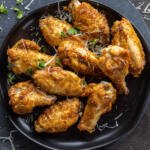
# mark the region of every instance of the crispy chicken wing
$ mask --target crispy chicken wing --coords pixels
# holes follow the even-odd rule
[[[107,77],[111,79],[111,80],[116,86],[119,92],[119,93],[123,93],[128,94],[128,89],[126,85],[125,78],[128,75],[129,67],[130,58],[129,51],[125,49],[118,46],[111,46],[111,45],[101,50],[101,55],[99,59],[99,66],[102,71]]]
[[[130,63],[130,69],[129,69],[131,74],[132,74],[136,77],[138,77],[141,73],[144,68],[145,64],[145,56],[141,42],[136,33],[134,30],[134,29],[128,19],[122,18],[122,20],[120,21],[116,21],[113,26],[111,32],[113,36],[112,43],[113,45],[117,45],[129,50],[131,56]]]
[[[55,133],[64,132],[70,127],[76,123],[78,121],[80,109],[81,107],[81,103],[78,98],[74,98],[66,100],[57,103],[53,105],[47,109],[38,117],[37,121],[35,121],[35,130],[40,133],[42,132]]]
[[[43,106],[50,105],[54,103],[56,99],[56,96],[53,96],[47,95],[43,92],[38,89],[29,81],[24,81],[26,82],[21,82],[14,85],[9,89],[8,94],[10,98],[9,104],[11,105],[14,112],[18,114],[23,115],[29,113],[31,113],[35,107],[39,106]]]
[[[61,41],[63,38],[63,34],[65,34],[72,26],[68,23],[66,21],[55,18],[51,16],[47,17],[43,19],[40,19],[39,24],[41,31],[45,39],[48,43],[49,45],[54,46],[58,46]]]
[[[50,56],[39,52],[40,48],[35,42],[28,40],[22,39],[16,43],[12,48],[8,49],[7,54],[9,58],[8,59],[9,61],[12,65],[12,69],[15,74],[28,74],[28,71],[33,72],[38,69],[40,69],[40,67],[44,67],[44,65],[51,66],[55,66],[55,56]]]
[[[98,60],[96,55],[87,49],[84,42],[79,38],[74,36],[75,37],[70,37],[63,40],[60,44],[58,48],[58,56],[59,56],[61,60],[63,65],[67,66],[73,70],[73,71],[86,75],[90,75],[97,76],[101,77],[101,72],[98,66]]]
[[[83,116],[82,116],[79,124],[78,125],[78,129],[81,131],[86,131],[90,133],[94,132],[95,127],[98,121],[101,117],[104,114],[110,111],[111,111],[112,107],[116,100],[116,91],[113,87],[111,83],[106,82],[102,82],[98,84],[91,83],[86,87],[84,92],[85,96],[88,96],[88,100],[84,110]]]
[[[33,78],[36,84],[48,93],[50,94],[54,94],[64,96],[80,96],[82,92],[83,81],[75,74],[72,72],[63,70],[62,68],[56,67],[50,68],[52,67],[48,67],[43,70],[39,70],[37,71],[33,74]]]
[[[109,39],[110,35],[109,35],[110,33],[108,23],[106,18],[105,15],[100,12],[88,3],[84,2],[81,3],[77,0],[72,0],[69,5],[69,10],[72,15],[73,19],[73,24],[74,22],[75,27],[79,28],[82,32],[86,34],[91,39],[99,39],[99,42],[103,44],[105,44],[109,43]]]

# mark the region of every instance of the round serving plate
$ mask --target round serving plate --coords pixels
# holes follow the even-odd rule
[[[14,125],[21,133],[34,142],[46,148],[53,149],[75,150],[90,149],[99,148],[103,146],[107,145],[119,139],[124,135],[126,135],[136,126],[144,112],[145,108],[148,103],[149,96],[149,86],[150,78],[149,80],[150,73],[149,69],[150,59],[149,50],[147,36],[141,33],[149,34],[150,33],[141,32],[141,30],[135,23],[134,26],[142,42],[146,56],[147,63],[145,68],[140,78],[127,77],[127,85],[129,88],[130,92],[128,96],[122,95],[118,96],[117,102],[114,106],[112,111],[104,115],[100,120],[97,125],[95,132],[91,134],[80,132],[77,130],[76,125],[70,128],[67,132],[63,133],[55,134],[38,134],[34,131],[33,126],[34,119],[36,119],[37,115],[36,113],[22,117],[13,113],[8,103],[9,100],[7,92],[8,88],[7,79],[7,75],[9,72],[7,66],[8,62],[6,53],[9,46],[10,47],[17,41],[22,38],[33,39],[39,43],[39,45],[45,45],[51,50],[51,54],[55,54],[53,48],[49,47],[43,39],[39,31],[38,26],[38,22],[40,18],[44,16],[51,15],[55,16],[58,15],[57,11],[60,5],[60,10],[64,6],[68,5],[69,1],[62,1],[58,3],[58,1],[50,1],[49,4],[32,12],[16,24],[10,32],[4,41],[0,51],[0,62],[1,70],[0,72],[1,98],[3,101],[4,106],[7,110],[10,119]],[[114,21],[120,19],[124,14],[120,11],[112,9],[113,7],[106,6],[106,0],[105,5],[99,1],[87,1],[97,8],[105,13],[109,21],[110,27]],[[116,5],[116,4],[112,2],[111,1],[112,5]],[[140,26],[146,26],[144,24]],[[41,39],[39,42],[39,37]],[[132,15],[132,13],[129,14]]]

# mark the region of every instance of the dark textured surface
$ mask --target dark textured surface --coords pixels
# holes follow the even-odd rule
[[[103,149],[107,150],[149,150],[150,144],[150,131],[149,133],[150,127],[150,113],[148,108],[142,120],[138,126],[131,135],[130,135],[121,141],[118,142]],[[42,150],[44,149],[35,144],[31,142],[20,134],[19,132],[14,132],[12,134],[14,146],[16,150],[30,150],[34,149],[38,150]],[[7,15],[0,15],[0,25],[3,29],[0,33],[0,47],[5,37],[12,27],[17,21],[15,17],[15,13],[13,12],[9,9],[9,14]],[[2,102],[0,101],[0,139],[2,139],[1,137],[9,137],[10,133],[11,130],[15,130],[11,123],[10,123],[4,108],[2,106]],[[145,19],[146,23],[150,26],[150,7],[146,9],[145,9],[149,2],[149,0],[133,0],[131,1],[137,8],[142,14]],[[31,6],[30,5],[31,10],[29,11],[24,11],[25,15],[27,15],[30,11],[42,6],[48,3],[48,0],[35,0]],[[0,140],[0,150],[7,150],[12,149],[10,141],[10,138],[6,138],[6,142],[5,140]],[[15,4],[15,0],[7,0],[5,5],[9,8],[12,8]],[[24,5],[26,6],[30,1],[31,0],[24,0]],[[24,6],[20,6],[21,9],[24,10]],[[1,3],[3,1],[1,0],[0,0]]]

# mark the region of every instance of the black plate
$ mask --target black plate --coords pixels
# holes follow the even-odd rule
[[[57,1],[50,1],[50,4],[39,9],[34,11],[18,23],[15,26],[8,35],[4,42],[2,47],[0,51],[0,63],[1,69],[0,73],[1,97],[7,110],[11,120],[14,125],[20,132],[33,141],[47,148],[54,149],[58,149],[73,150],[98,148],[111,143],[117,140],[124,135],[130,132],[136,125],[142,116],[146,106],[148,104],[149,92],[149,80],[150,73],[149,69],[150,59],[149,51],[150,45],[148,41],[150,41],[149,35],[147,27],[144,23],[140,16],[134,16],[139,15],[132,7],[128,2],[124,2],[119,0],[103,0],[95,2],[89,1],[93,6],[105,12],[109,21],[109,24],[112,25],[112,22],[118,19],[122,16],[124,16],[131,20],[140,37],[145,51],[147,64],[140,78],[127,77],[127,84],[130,90],[130,94],[127,96],[122,95],[118,97],[117,102],[113,109],[113,111],[103,116],[98,124],[102,128],[105,123],[105,127],[102,132],[97,129],[93,134],[81,133],[77,130],[75,126],[69,129],[67,132],[59,134],[36,134],[34,131],[32,126],[33,122],[32,117],[36,118],[36,114],[23,117],[14,114],[8,105],[8,101],[7,88],[8,90],[7,81],[7,76],[8,72],[7,65],[7,57],[6,53],[8,46],[12,46],[15,42],[21,38],[26,38],[38,40],[38,38],[35,38],[35,35],[32,35],[31,26],[37,26],[39,18],[43,16],[48,14],[55,15],[55,10],[57,10]],[[64,2],[60,2],[60,6],[68,4],[65,0]],[[46,44],[43,40],[39,44]],[[36,28],[37,33],[39,28]],[[108,123],[106,127],[106,123]]]

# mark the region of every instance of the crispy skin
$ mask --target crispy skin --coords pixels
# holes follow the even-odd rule
[[[82,32],[87,34],[90,39],[99,39],[99,42],[103,44],[108,44],[110,39],[110,33],[108,23],[106,18],[104,14],[103,14],[93,7],[88,3],[84,2],[81,3],[77,0],[72,0],[69,5],[68,7],[70,12],[72,15],[74,21],[73,22],[75,26],[75,27],[79,28]]]
[[[49,45],[54,46],[58,46],[61,41],[64,38],[61,35],[62,32],[65,33],[72,27],[70,24],[63,20],[58,19],[51,16],[49,16],[47,17],[39,20],[39,26],[43,35],[45,39],[48,43]]]
[[[134,29],[128,19],[122,18],[122,20],[120,21],[116,21],[113,26],[111,32],[113,36],[112,43],[113,45],[117,45],[129,50],[131,56],[130,65],[130,72],[133,76],[138,77],[141,73],[144,68],[146,62],[145,61],[145,56],[141,42],[136,33],[134,30]]]
[[[50,94],[54,94],[64,96],[80,96],[82,92],[83,81],[75,74],[72,72],[63,70],[62,68],[56,67],[52,67],[54,68],[48,67],[50,68],[45,68],[44,70],[40,70],[36,71],[33,75],[33,78],[36,84],[48,93]]]
[[[74,98],[66,100],[57,103],[53,105],[47,109],[38,117],[37,121],[35,121],[35,128],[36,132],[42,133],[40,132],[54,133],[65,132],[66,130],[77,122],[79,117],[79,113],[81,105],[81,103],[78,98]]]
[[[22,39],[18,41],[12,48],[7,50],[7,54],[9,58],[8,59],[9,61],[12,65],[12,69],[15,74],[27,74],[27,72],[30,68],[31,69],[33,73],[35,70],[39,69],[38,66],[40,60],[44,60],[47,64],[48,62],[47,66],[55,66],[55,58],[54,56],[50,56],[39,52],[40,48],[35,42],[28,40]]]
[[[84,75],[89,75],[101,77],[101,72],[98,66],[98,60],[96,55],[90,51],[85,47],[85,43],[79,38],[74,36],[65,39],[61,42],[58,48],[58,55],[62,61],[63,65],[67,66],[74,71]]]
[[[9,104],[11,105],[14,112],[21,115],[27,114],[32,112],[35,107],[39,106],[43,106],[50,105],[54,103],[56,99],[56,96],[53,96],[47,95],[43,92],[38,89],[29,81],[24,81],[26,82],[21,82],[14,85],[9,89],[8,94],[10,98]]]
[[[78,125],[78,129],[81,131],[86,131],[90,133],[94,132],[96,124],[103,114],[107,113],[107,112],[111,111],[112,107],[116,100],[116,91],[113,87],[111,83],[106,82],[102,82],[98,84],[94,84],[94,83],[88,85],[85,89],[84,93],[87,97],[88,95],[88,100],[84,110],[83,116],[82,116],[80,121]]]
[[[130,55],[128,50],[125,49],[118,46],[110,46],[112,45],[108,46],[108,47],[101,50],[101,55],[99,59],[99,66],[102,71],[107,77],[111,79],[111,81],[115,84],[117,88],[119,93],[121,94],[122,93],[128,94],[128,89],[126,85],[125,78],[128,75],[129,69]]]

